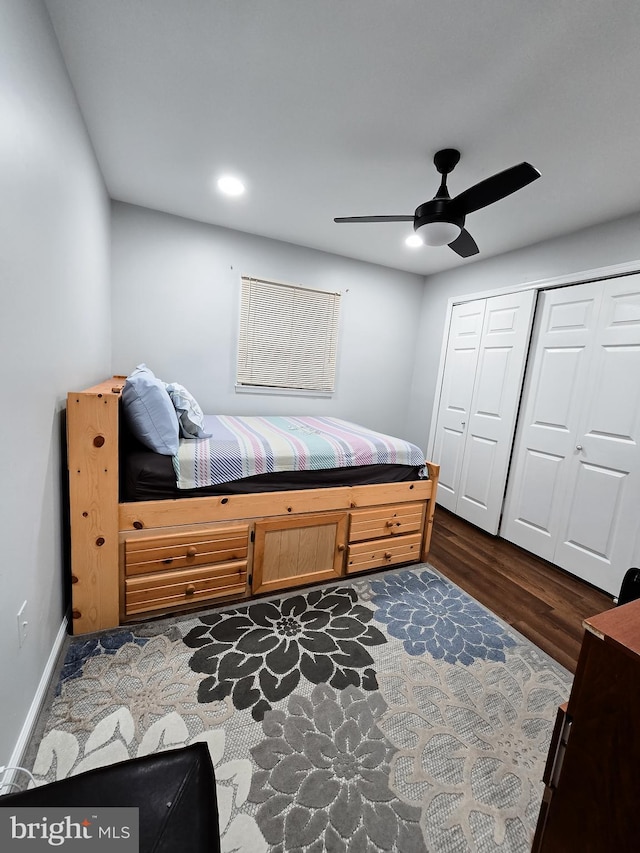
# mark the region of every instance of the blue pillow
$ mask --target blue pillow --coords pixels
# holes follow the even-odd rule
[[[166,389],[177,413],[181,438],[189,439],[202,438],[208,438],[212,435],[204,430],[204,416],[201,408],[195,399],[185,387],[177,383],[166,384]]]
[[[121,397],[126,418],[132,433],[142,444],[159,454],[172,456],[177,454],[179,443],[179,426],[176,411],[163,382],[157,378],[145,364],[141,364],[128,376],[123,388]]]

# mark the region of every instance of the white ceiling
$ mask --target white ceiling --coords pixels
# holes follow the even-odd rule
[[[438,148],[459,147],[463,158],[448,181],[452,196],[501,169],[529,160],[543,177],[514,195],[469,216],[466,225],[480,247],[478,260],[640,209],[640,2],[634,0],[306,0],[45,0],[111,197],[119,200],[425,275],[465,263],[447,247],[408,249],[403,244],[411,223],[334,225],[333,216],[408,214],[435,194],[439,182],[431,159]],[[224,199],[213,190],[213,179],[225,170],[244,176],[249,191],[240,199]]]

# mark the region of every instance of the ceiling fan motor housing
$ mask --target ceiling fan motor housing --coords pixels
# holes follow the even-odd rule
[[[433,222],[447,222],[455,225],[462,229],[465,221],[465,215],[458,210],[450,198],[441,198],[437,197],[422,204],[415,210],[414,219],[414,230],[416,231],[424,225]]]

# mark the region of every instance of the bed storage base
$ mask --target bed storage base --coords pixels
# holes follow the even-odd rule
[[[426,560],[429,551],[439,467],[428,462],[429,480],[126,503],[119,502],[118,434],[120,393],[126,377],[114,377],[85,391],[68,393],[67,420],[71,547],[72,633],[83,634],[157,616],[239,600],[378,568]]]

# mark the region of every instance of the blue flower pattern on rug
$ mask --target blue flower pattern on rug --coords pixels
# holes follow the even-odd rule
[[[492,615],[459,589],[447,583],[432,572],[426,570],[420,573],[405,571],[369,583],[374,594],[371,601],[378,608],[374,620],[386,624],[389,635],[403,641],[404,650],[410,655],[416,656],[428,653],[451,664],[460,663],[468,666],[478,659],[499,662],[505,662],[504,650],[515,645],[515,641]]]
[[[72,642],[67,652],[61,671],[56,690],[56,695],[60,694],[62,684],[68,680],[81,677],[85,663],[91,658],[103,654],[115,654],[124,644],[132,642],[142,647],[149,639],[135,636],[131,631],[117,631],[100,637]]]

